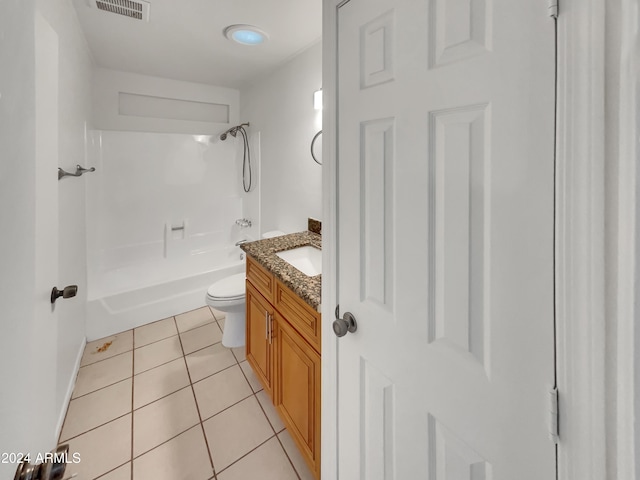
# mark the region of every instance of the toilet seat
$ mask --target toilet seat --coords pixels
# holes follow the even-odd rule
[[[232,301],[244,299],[245,295],[245,273],[239,273],[222,279],[212,284],[207,291],[207,297],[212,300]]]

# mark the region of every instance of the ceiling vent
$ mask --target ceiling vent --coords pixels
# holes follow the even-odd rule
[[[89,5],[103,11],[113,13],[135,19],[149,22],[149,17],[150,3],[142,0],[88,0]]]

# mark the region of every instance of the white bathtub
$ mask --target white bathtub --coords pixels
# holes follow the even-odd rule
[[[101,268],[97,271],[89,274],[89,281],[86,332],[88,342],[197,308],[205,305],[205,296],[207,288],[216,281],[226,276],[244,271],[245,265],[239,248],[231,246],[212,251],[188,255],[182,258],[149,260],[113,268]]]

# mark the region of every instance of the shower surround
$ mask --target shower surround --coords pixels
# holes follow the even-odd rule
[[[203,305],[206,288],[220,278],[243,270],[244,264],[235,242],[253,233],[236,225],[235,220],[244,217],[243,204],[248,195],[242,191],[242,165],[238,155],[239,149],[235,142],[222,142],[215,136],[109,131],[93,131],[87,141],[89,166],[96,166],[96,172],[87,176],[87,210],[88,301],[87,338],[91,340],[136,327],[159,318],[168,317]],[[253,230],[260,228],[255,218]]]

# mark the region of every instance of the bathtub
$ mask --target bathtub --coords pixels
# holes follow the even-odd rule
[[[238,247],[230,246],[211,251],[193,253],[181,258],[158,258],[108,267],[103,265],[89,273],[88,288],[86,334],[88,341],[105,337],[155,321],[204,306],[206,290],[212,283],[229,275],[243,272],[245,267],[244,254]]]

